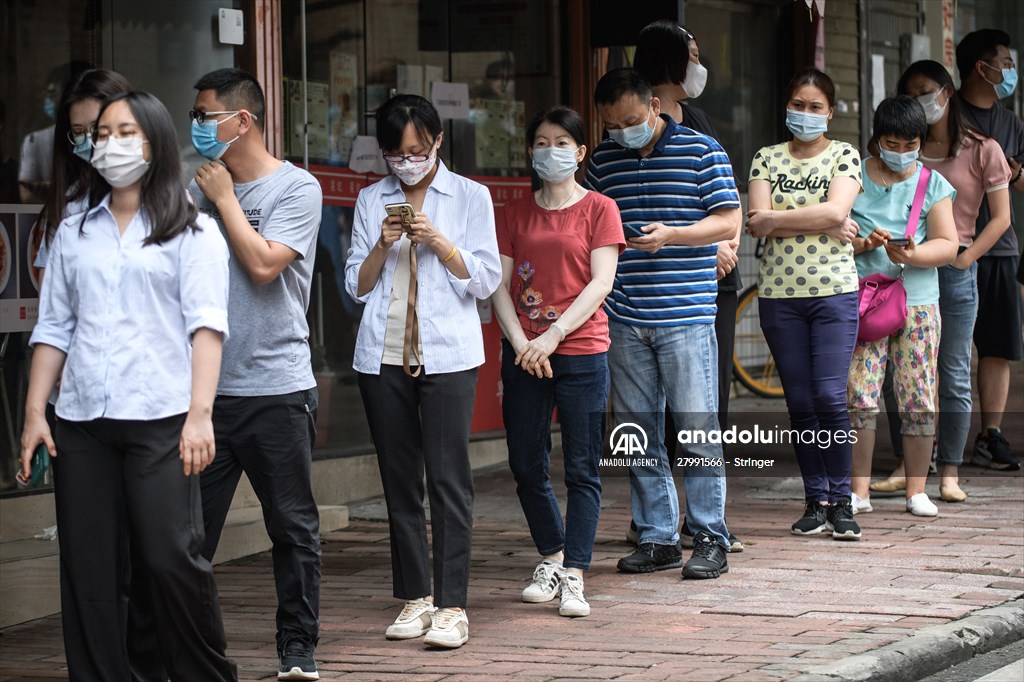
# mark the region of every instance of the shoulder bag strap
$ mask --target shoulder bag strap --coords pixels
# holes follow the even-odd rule
[[[908,239],[913,239],[915,235],[920,216],[923,206],[923,202],[927,191],[927,187],[931,171],[926,166],[922,165],[921,171],[906,230],[905,235]]]

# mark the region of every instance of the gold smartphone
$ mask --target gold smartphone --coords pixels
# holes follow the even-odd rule
[[[404,202],[385,205],[385,211],[390,216],[395,216],[400,218],[406,229],[416,217],[415,211],[410,203]]]

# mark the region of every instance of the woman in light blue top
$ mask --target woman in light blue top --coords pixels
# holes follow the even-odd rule
[[[46,399],[60,377],[61,389],[56,408],[60,452],[54,467],[61,568],[63,630],[70,677],[74,680],[128,680],[137,672],[128,658],[124,585],[129,581],[127,548],[131,545],[133,592],[147,595],[159,633],[159,651],[144,652],[149,660],[162,661],[174,680],[236,680],[235,665],[225,657],[225,639],[212,568],[200,553],[204,543],[198,474],[215,456],[211,409],[218,381],[222,346],[227,330],[228,250],[213,220],[198,215],[180,180],[180,160],[173,121],[163,104],[149,93],[131,92],[111,97],[100,110],[91,163],[99,175],[90,182],[87,211],[60,222],[53,240],[41,293],[39,320],[30,339],[34,351],[21,445],[22,471],[28,473],[33,453],[41,443],[57,455],[45,417]]]
[[[957,240],[952,208],[956,191],[937,171],[929,174],[919,220],[912,238],[907,238],[908,225],[923,167],[917,159],[929,127],[922,106],[910,97],[902,96],[881,101],[874,116],[874,138],[880,155],[864,159],[864,192],[855,200],[851,214],[860,227],[853,244],[859,278],[879,273],[895,278],[902,274],[908,313],[904,326],[886,338],[856,344],[849,376],[848,399],[852,425],[859,434],[853,448],[852,505],[855,511],[864,512],[872,510],[867,502],[879,396],[888,362],[893,364],[894,387],[900,409],[907,476],[907,510],[917,516],[936,516],[937,509],[924,491],[935,426],[935,389],[940,321],[938,311],[939,296],[937,268],[957,258]]]
[[[419,96],[399,95],[386,102],[377,112],[377,139],[394,174],[361,191],[356,202],[351,250],[346,265],[346,289],[352,297],[365,304],[353,359],[377,454],[388,510],[391,539],[394,596],[406,602],[402,612],[385,634],[390,639],[412,639],[426,634],[426,645],[456,648],[468,641],[467,595],[472,523],[473,482],[467,451],[478,368],[485,360],[477,301],[488,298],[500,286],[501,273],[492,203],[486,187],[450,172],[438,158],[443,135],[440,118],[431,103]],[[431,584],[423,494],[424,470],[430,502],[433,543],[433,590]]]

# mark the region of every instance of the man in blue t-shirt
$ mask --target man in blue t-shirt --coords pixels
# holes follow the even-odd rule
[[[977,264],[978,310],[974,330],[974,341],[978,351],[978,384],[982,432],[976,437],[972,463],[1000,470],[1017,470],[1021,466],[1001,431],[1011,376],[1009,363],[1024,358],[1021,330],[1022,321],[1015,275],[1018,267],[1019,249],[1011,211],[1011,229],[1007,230]],[[1016,87],[1017,71],[1009,50],[1010,36],[1001,30],[983,29],[966,35],[956,48],[957,64],[961,79],[959,94],[966,123],[996,141],[1003,150],[1011,170],[1010,187],[1019,192],[1024,191],[1024,125],[1012,110],[1001,105],[1000,100],[1012,95]],[[976,225],[981,231],[991,219],[987,198],[983,198]]]
[[[729,159],[717,141],[682,126],[660,112],[660,102],[633,69],[616,69],[603,76],[596,87],[595,104],[610,137],[597,146],[587,169],[587,186],[614,199],[619,207],[629,246],[621,255],[612,292],[606,300],[610,331],[611,403],[620,435],[632,429],[648,446],[642,455],[628,447],[633,515],[638,531],[639,549],[617,563],[621,572],[646,573],[680,566],[678,499],[671,471],[676,464],[685,473],[686,519],[694,534],[694,551],[682,570],[685,578],[716,578],[727,570],[728,531],[724,519],[726,488],[721,444],[684,445],[680,461],[670,461],[662,439],[666,404],[673,414],[676,428],[688,433],[717,431],[717,344],[714,329],[717,289],[716,242],[732,238],[742,217]]]

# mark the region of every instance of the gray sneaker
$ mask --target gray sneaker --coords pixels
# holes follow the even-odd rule
[[[434,605],[430,602],[423,599],[417,599],[406,602],[401,613],[392,625],[386,629],[386,638],[390,640],[397,640],[412,639],[422,636],[428,632],[432,626],[433,615],[435,611]]]

